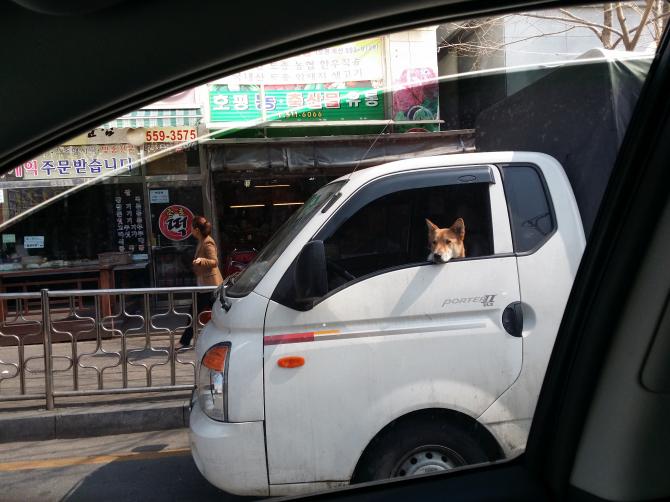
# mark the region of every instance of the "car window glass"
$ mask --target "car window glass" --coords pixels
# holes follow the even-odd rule
[[[504,183],[508,204],[515,249],[518,252],[526,252],[534,249],[547,239],[554,228],[554,219],[544,185],[536,169],[528,166],[507,166],[503,169],[504,175]]]
[[[426,264],[430,249],[426,219],[441,227],[449,227],[459,218],[463,218],[468,222],[464,241],[466,248],[466,257],[474,258],[492,254],[488,184],[480,183],[464,186],[439,186],[395,192],[372,201],[353,215],[324,240],[326,257],[331,267],[329,271],[329,284],[331,291],[347,282],[343,269],[357,278],[399,266]]]
[[[6,170],[0,177],[0,291],[0,335],[1,343],[0,401],[43,400],[50,407],[62,397],[127,395],[139,401],[149,392],[195,392],[191,414],[193,454],[205,477],[228,491],[245,495],[289,495],[357,482],[450,470],[465,465],[511,458],[523,452],[556,333],[615,162],[670,17],[667,1],[644,0],[581,5],[445,21],[322,47],[220,77],[119,116]],[[360,200],[365,188],[394,175],[412,178],[430,170],[459,173],[454,180],[403,186]],[[481,180],[467,170],[491,168],[491,179]],[[438,253],[433,246],[463,244]],[[220,446],[226,439],[245,451]]]
[[[306,203],[291,215],[263,249],[261,253],[255,256],[249,264],[244,266],[244,269],[250,269],[231,285],[227,292],[231,296],[243,296],[252,291],[272,265],[315,213],[322,209],[344,184],[344,182],[333,182],[323,187],[308,199]]]

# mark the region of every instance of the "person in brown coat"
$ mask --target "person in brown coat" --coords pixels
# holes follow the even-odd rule
[[[218,267],[218,253],[216,245],[211,235],[212,224],[203,216],[195,216],[192,225],[192,235],[197,239],[198,243],[193,262],[193,270],[196,277],[198,286],[219,286],[223,281],[222,275]],[[197,293],[197,312],[199,313],[212,308],[211,293]],[[184,330],[177,347],[178,349],[190,346],[191,341],[193,337],[193,328],[190,326]],[[198,319],[194,319],[192,324],[196,323]]]

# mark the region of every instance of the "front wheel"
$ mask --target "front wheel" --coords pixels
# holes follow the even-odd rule
[[[442,418],[423,418],[395,425],[380,434],[364,454],[354,477],[353,483],[430,473],[448,470],[470,464],[486,462],[490,460],[483,449],[475,439],[461,428],[446,421]]]

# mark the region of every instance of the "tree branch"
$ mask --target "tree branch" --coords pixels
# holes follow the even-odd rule
[[[566,23],[571,23],[577,20],[583,27],[600,28],[604,30],[610,30],[615,34],[620,36],[623,34],[615,29],[611,27],[606,26],[603,24],[591,22],[580,18],[574,19],[567,19],[563,17],[557,16],[544,15],[524,13],[522,14],[518,14],[519,16],[530,17],[539,19],[560,21]],[[598,33],[600,33],[596,31],[592,30]]]
[[[453,43],[447,42],[447,45],[440,47],[443,48],[452,48],[475,52],[476,51],[489,51],[500,50],[504,47],[537,38],[565,33],[577,28],[574,25],[563,30],[535,35],[529,36],[522,39],[515,40],[510,42],[493,46],[494,45],[489,45],[477,44],[469,42],[459,43]]]
[[[625,15],[623,11],[623,7],[621,3],[616,3],[616,9],[617,17],[622,30],[622,35],[625,48],[629,51],[630,41],[630,36],[626,24],[626,20]]]
[[[564,8],[560,8],[559,11],[560,12],[571,19],[575,21],[577,21],[584,24],[597,24],[590,21],[581,17],[580,17]],[[604,28],[610,28],[606,25],[599,25]]]
[[[648,20],[647,20],[646,24],[648,25],[657,21],[661,19],[670,17],[670,12],[666,13],[658,16],[656,16]],[[635,33],[645,27],[641,23],[640,25],[630,30],[628,34],[631,34]]]
[[[638,26],[635,34],[632,40],[632,48],[634,49],[636,46],[642,33],[642,29],[646,25],[649,15],[654,4],[654,0],[647,0],[647,4]]]
[[[544,32],[531,21],[527,21],[527,31],[539,33],[506,43],[498,37],[495,28],[512,16],[507,15],[475,20],[468,23],[451,24],[456,30],[449,36],[445,36],[440,44],[440,48],[453,48],[465,52],[474,54],[484,51],[488,52],[498,50],[504,47],[537,38],[565,33],[577,28],[586,29],[594,33],[605,49],[614,49],[623,43],[626,50],[633,50],[639,44],[645,29],[649,28],[652,38],[658,42],[661,35],[659,24],[665,24],[670,16],[670,10],[663,0],[648,0],[635,6],[627,2],[608,2],[597,7],[604,14],[603,18],[604,24],[591,21],[564,8],[557,10],[561,14],[526,13],[513,15],[518,18],[530,18],[561,22],[567,29],[551,32]],[[626,9],[631,9],[640,20],[638,25],[632,28],[627,27]],[[615,11],[620,28],[611,26]]]
[[[518,43],[537,38],[565,33],[577,28],[575,25],[570,27],[559,31],[547,33],[543,33],[536,35],[530,36],[522,39],[516,40],[500,45],[501,48]]]
[[[611,3],[606,3],[603,7],[603,22],[606,27],[611,28],[612,24],[612,18]],[[603,31],[601,37],[600,37],[604,47],[610,50],[611,46],[611,40],[612,30],[608,29]]]
[[[598,38],[598,39],[602,41],[601,34],[592,24],[594,23],[585,23],[580,26],[574,26],[574,23],[570,20],[564,18],[549,16],[530,15],[524,14],[520,15],[541,19],[550,20],[558,20],[563,22],[567,24],[569,23],[573,24],[573,27],[578,27],[588,29],[594,33]],[[611,30],[618,34],[615,30]]]
[[[477,20],[469,21],[465,23],[450,23],[456,30],[465,31],[469,31],[491,26],[502,22],[508,16],[506,15],[504,16],[500,16],[493,18],[489,18],[481,20]]]

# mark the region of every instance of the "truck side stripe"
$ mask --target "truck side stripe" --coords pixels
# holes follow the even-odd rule
[[[310,342],[323,335],[336,335],[341,331],[337,330],[325,330],[321,331],[298,333],[276,335],[264,336],[264,345],[272,345],[288,343]]]
[[[322,341],[338,339],[338,340],[396,335],[423,333],[445,332],[455,330],[469,330],[485,328],[492,321],[485,317],[478,316],[467,320],[439,323],[432,325],[415,326],[398,328],[388,328],[371,331],[366,331],[348,332],[342,335],[340,330],[328,330],[299,333],[272,335],[264,336],[264,346],[292,343]]]

